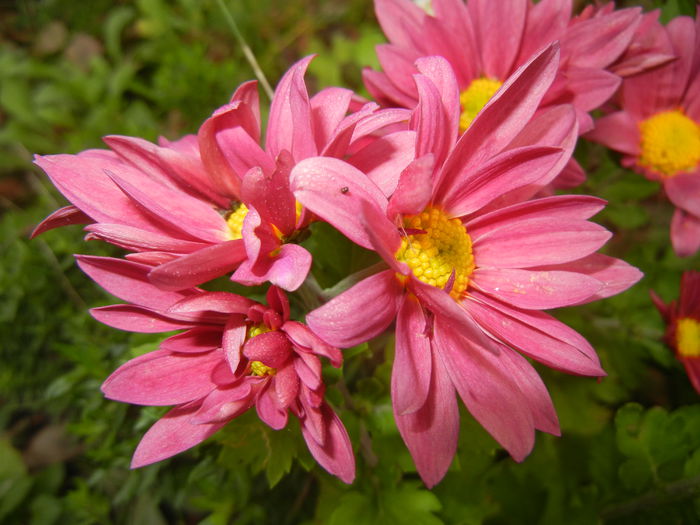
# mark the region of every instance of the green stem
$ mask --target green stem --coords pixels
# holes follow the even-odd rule
[[[255,75],[261,84],[269,99],[272,100],[273,96],[273,91],[264,73],[258,63],[252,51],[246,42],[236,23],[232,14],[225,4],[223,0],[217,0],[217,3],[243,51],[245,57],[251,66]]]

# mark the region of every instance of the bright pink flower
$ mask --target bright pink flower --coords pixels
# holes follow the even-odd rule
[[[156,406],[176,405],[147,431],[135,452],[131,467],[136,468],[168,458],[200,443],[233,419],[255,405],[259,418],[276,430],[286,427],[289,412],[299,418],[302,433],[312,455],[325,469],[349,484],[354,478],[355,470],[352,446],[343,424],[325,400],[319,356],[328,358],[335,367],[341,366],[342,357],[339,350],[323,342],[306,325],[289,319],[289,306],[286,296],[279,288],[272,286],[267,293],[267,306],[238,295],[224,292],[208,292],[195,288],[178,291],[163,291],[152,285],[146,277],[151,267],[135,262],[101,257],[77,256],[81,269],[109,292],[130,303],[96,308],[90,311],[96,319],[112,327],[137,332],[152,333],[185,330],[164,340],[159,349],[131,360],[120,367],[103,383],[102,390],[108,398],[128,403]]]
[[[457,122],[460,114],[458,85],[447,63],[439,57],[419,60],[415,83],[420,98],[410,124],[417,134],[416,159],[402,173],[388,199],[378,183],[338,159],[313,158],[300,162],[292,171],[292,188],[297,199],[356,243],[379,253],[389,268],[363,280],[307,316],[307,324],[329,343],[345,348],[377,336],[396,320],[396,352],[392,375],[392,397],[396,422],[425,483],[431,487],[443,477],[455,453],[459,423],[456,392],[471,413],[519,462],[533,447],[535,428],[558,435],[558,421],[544,384],[522,354],[562,371],[583,375],[604,375],[595,352],[582,336],[540,310],[588,302],[622,292],[640,278],[640,272],[622,261],[595,253],[611,236],[607,230],[587,220],[605,205],[600,199],[584,196],[558,196],[525,201],[560,170],[571,154],[576,133],[576,117],[559,107],[557,116],[535,125],[530,120],[557,73],[558,48],[551,46],[510,77],[457,141]],[[560,137],[562,149],[541,144],[547,132]]]
[[[361,166],[379,171],[401,169],[406,165],[395,152],[397,144],[413,140],[413,132],[401,131],[375,138],[371,135],[378,129],[407,119],[406,110],[378,110],[373,103],[346,117],[353,93],[342,88],[328,88],[309,99],[303,76],[312,57],[305,58],[292,67],[281,80],[271,103],[264,148],[259,145],[261,122],[256,82],[245,83],[236,90],[229,104],[219,109],[202,125],[197,134],[172,143],[162,139],[159,146],[138,138],[114,136],[104,138],[111,150],[90,150],[74,155],[37,156],[36,163],[43,168],[60,191],[74,204],[52,215],[36,228],[35,234],[63,224],[88,223],[89,238],[99,238],[134,252],[127,258],[155,266],[149,275],[152,281],[163,289],[174,290],[190,287],[237,270],[231,279],[250,286],[268,281],[287,290],[296,290],[305,279],[311,264],[311,254],[295,243],[313,218],[297,204],[290,191],[288,177],[291,168],[302,159],[318,155],[349,158]]]
[[[669,23],[664,34],[667,52],[677,55],[677,60],[656,70],[629,78],[623,82],[619,99],[619,110],[597,120],[595,130],[586,136],[624,154],[621,163],[645,175],[649,179],[661,182],[666,194],[676,208],[671,225],[671,239],[675,252],[680,256],[689,256],[700,250],[700,16],[694,21],[688,17],[678,17]]]
[[[544,107],[553,104],[572,103],[576,109],[582,133],[593,126],[588,112],[598,107],[612,96],[619,84],[619,78],[605,69],[625,52],[640,21],[640,8],[633,8],[607,12],[602,10],[586,19],[572,20],[572,0],[545,0],[535,3],[530,0],[467,0],[432,0],[433,15],[428,14],[408,0],[375,0],[376,15],[390,44],[378,46],[377,54],[385,73],[366,70],[364,76],[368,91],[381,102],[413,108],[419,98],[410,77],[416,72],[413,64],[420,56],[439,55],[447,59],[455,71],[462,96],[463,127],[507,78],[537,52],[554,41],[561,41],[561,60],[556,77],[541,102]]]
[[[678,360],[682,363],[691,382],[696,391],[700,394],[700,272],[692,271],[683,272],[681,283],[680,296],[678,301],[671,301],[667,306],[652,290],[651,294],[653,301],[667,324],[665,338],[667,343],[673,350]]]

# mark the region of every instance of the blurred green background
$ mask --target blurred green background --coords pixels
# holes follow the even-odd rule
[[[664,328],[647,295],[652,287],[667,301],[677,296],[681,271],[700,268],[700,257],[680,260],[673,255],[667,234],[672,208],[658,193],[659,186],[619,167],[615,156],[594,145],[580,143],[576,156],[589,172],[589,181],[578,192],[599,195],[611,203],[596,219],[617,234],[605,250],[640,267],[647,277],[629,292],[601,303],[558,311],[556,315],[585,335],[598,351],[609,375],[600,381],[569,376],[539,367],[559,412],[563,438],[539,434],[534,452],[523,464],[515,464],[464,411],[459,453],[446,479],[431,492],[423,488],[393,422],[388,389],[391,364],[391,341],[382,340],[347,351],[343,373],[353,398],[338,389],[339,372],[327,374],[328,396],[338,409],[357,448],[358,479],[347,487],[314,465],[294,426],[276,433],[258,422],[254,414],[239,419],[206,443],[163,463],[130,472],[130,457],[143,432],[164,412],[160,409],[134,407],[104,400],[98,388],[111,371],[129,358],[155,348],[160,337],[122,333],[99,325],[87,313],[87,308],[115,302],[75,268],[72,253],[119,254],[99,243],[84,243],[78,226],[50,232],[30,242],[27,235],[43,217],[66,202],[31,163],[32,154],[70,153],[101,146],[100,136],[111,134],[175,138],[191,132],[243,82],[254,76],[216,0],[163,0],[113,1],[26,0],[0,3],[0,451],[0,524],[310,523],[334,524],[700,523],[700,404],[682,369],[661,341]],[[317,52],[306,79],[311,92],[328,85],[342,85],[362,92],[360,67],[375,64],[374,45],[384,41],[369,0],[235,0],[226,3],[272,85],[297,58]],[[320,251],[316,265],[329,281],[348,270],[335,250]],[[640,2],[647,8],[662,7],[664,19],[695,12],[693,0]],[[331,229],[315,231],[317,246],[339,240]]]

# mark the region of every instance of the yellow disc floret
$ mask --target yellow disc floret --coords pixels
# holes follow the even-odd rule
[[[677,321],[676,332],[677,349],[680,357],[700,357],[700,321],[692,318],[682,318]]]
[[[242,230],[243,222],[248,212],[247,206],[243,203],[239,203],[236,209],[231,212],[227,215],[226,220],[230,230],[231,240],[242,239]]]
[[[476,116],[501,86],[503,84],[499,80],[482,77],[473,80],[468,87],[460,94],[460,103],[462,110],[460,118],[460,131],[463,132],[467,130]]]
[[[276,369],[269,367],[265,365],[260,361],[252,361],[250,364],[251,373],[257,376],[270,376],[276,374]]]
[[[455,218],[451,219],[438,208],[428,207],[421,214],[404,217],[404,227],[407,233],[402,239],[402,243],[396,254],[397,260],[404,262],[410,267],[415,277],[423,282],[439,288],[445,288],[454,273],[450,294],[456,300],[461,298],[467,288],[471,274],[474,269],[474,262],[471,239],[461,221]]]
[[[639,165],[647,168],[664,177],[670,177],[682,172],[694,171],[700,163],[700,125],[685,115],[682,110],[678,109],[658,113],[639,123],[641,153],[638,161]]]

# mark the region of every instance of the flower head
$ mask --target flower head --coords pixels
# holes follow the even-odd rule
[[[178,291],[163,291],[152,285],[146,277],[151,267],[135,262],[100,257],[78,256],[78,263],[85,272],[108,291],[130,303],[97,308],[90,311],[96,319],[110,326],[131,331],[152,333],[179,330],[183,331],[164,340],[158,349],[131,360],[120,367],[103,383],[102,390],[108,398],[128,403],[159,406],[175,405],[172,409],[149,429],[137,447],[132,462],[134,468],[166,459],[203,441],[233,419],[254,406],[261,420],[274,429],[285,428],[290,413],[299,418],[303,436],[313,457],[327,470],[347,483],[353,481],[355,470],[352,448],[343,424],[325,400],[320,357],[328,358],[334,366],[340,366],[342,358],[339,350],[323,342],[306,326],[289,318],[289,306],[285,293],[272,285],[267,291],[267,306],[227,292],[208,292],[195,288]]]
[[[75,155],[38,156],[35,160],[72,204],[51,215],[35,229],[35,234],[65,224],[88,223],[89,238],[99,238],[131,251],[127,258],[153,266],[149,276],[153,283],[166,290],[185,289],[237,270],[231,279],[250,286],[268,281],[288,291],[300,287],[311,266],[311,255],[298,244],[312,218],[295,200],[289,189],[289,171],[301,159],[317,155],[354,158],[358,165],[380,170],[386,158],[377,159],[371,152],[402,141],[408,132],[393,133],[373,139],[374,130],[408,118],[403,110],[379,110],[375,104],[368,104],[355,113],[347,116],[353,92],[339,88],[328,88],[309,98],[303,76],[312,57],[307,57],[293,66],[280,81],[271,104],[264,146],[260,146],[261,121],[256,82],[245,83],[236,90],[228,104],[218,109],[201,125],[198,134],[172,143],[162,139],[158,146],[138,138],[114,136],[104,138],[111,150],[88,150]],[[400,165],[401,160],[386,154],[388,169]]]
[[[620,110],[598,119],[595,130],[586,136],[623,154],[623,164],[662,184],[666,194],[676,208],[671,224],[671,239],[675,252],[680,256],[689,256],[700,250],[700,104],[700,16],[694,21],[688,17],[678,17],[671,21],[666,28],[660,27],[661,37],[667,52],[678,56],[676,60],[651,72],[624,79],[618,101]]]
[[[682,274],[679,300],[666,304],[653,292],[651,293],[654,303],[664,319],[667,325],[665,337],[667,343],[673,350],[678,360],[682,363],[691,382],[696,391],[700,394],[700,272],[688,271]]]
[[[359,244],[379,253],[388,268],[363,280],[307,316],[309,327],[330,343],[345,348],[376,336],[396,321],[396,352],[392,375],[392,398],[396,422],[424,481],[431,487],[443,477],[455,453],[459,423],[456,393],[461,397],[469,412],[519,461],[532,449],[535,429],[558,434],[557,418],[547,391],[534,369],[521,354],[570,373],[595,376],[604,375],[594,350],[581,336],[541,310],[592,301],[623,291],[641,277],[639,271],[616,259],[595,253],[610,237],[609,231],[587,220],[605,205],[597,198],[582,196],[561,196],[527,200],[550,181],[569,159],[576,136],[576,119],[570,108],[557,107],[556,118],[529,121],[557,73],[558,46],[550,46],[511,76],[458,139],[457,129],[460,112],[458,85],[448,64],[440,57],[418,60],[415,82],[420,99],[410,122],[417,135],[415,159],[401,174],[388,195],[363,173],[337,159],[309,158],[292,169],[292,188],[297,200]]]

